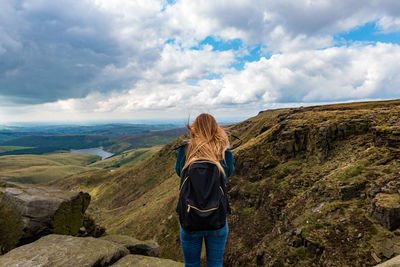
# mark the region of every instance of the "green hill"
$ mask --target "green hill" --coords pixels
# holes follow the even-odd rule
[[[95,167],[86,166],[100,159],[100,157],[95,155],[81,154],[57,153],[46,155],[14,155],[0,156],[0,179],[5,180],[24,183],[45,183],[53,180],[58,179],[75,174],[96,169]]]
[[[230,134],[235,161],[235,174],[227,181],[233,214],[228,218],[230,231],[224,260],[227,266],[373,266],[380,260],[384,260],[400,254],[400,238],[395,233],[400,233],[400,194],[399,160],[400,156],[400,100],[354,103],[265,111],[252,118],[226,128]],[[176,153],[175,148],[184,141],[182,137],[164,146],[161,150],[145,160],[130,166],[124,166],[113,172],[100,170],[69,177],[52,183],[60,187],[86,190],[92,195],[93,200],[89,209],[110,233],[130,234],[141,239],[155,238],[162,248],[161,256],[181,260],[178,221],[175,211],[179,180],[173,169]]]

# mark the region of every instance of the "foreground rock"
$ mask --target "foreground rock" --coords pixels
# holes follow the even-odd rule
[[[384,262],[381,264],[374,266],[377,267],[396,267],[400,266],[400,255],[398,256],[397,256],[389,260]]]
[[[79,230],[83,223],[84,213],[90,202],[90,195],[86,193],[73,191],[64,191],[52,188],[0,181],[0,247],[2,254],[15,247],[32,242],[45,235],[53,233],[60,234],[77,235]]]
[[[130,252],[123,246],[109,241],[96,238],[88,237],[83,238],[64,235],[58,235],[52,234],[44,237],[32,243],[16,248],[4,255],[0,257],[0,266],[32,266],[53,267],[78,266],[82,267],[91,266],[107,266],[115,262]]]
[[[160,266],[167,267],[183,267],[184,265],[183,263],[177,262],[171,260],[152,257],[145,256],[141,255],[129,255],[124,257],[114,264],[111,266],[116,267],[126,267],[130,266],[145,267],[156,267]]]
[[[107,235],[100,238],[102,239],[114,242],[122,245],[127,248],[130,252],[132,254],[137,254],[155,257],[159,257],[160,255],[160,248],[158,244],[156,242],[152,241],[141,241],[129,236],[123,235]]]

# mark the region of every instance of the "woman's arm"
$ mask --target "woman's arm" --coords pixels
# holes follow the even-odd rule
[[[227,149],[225,152],[225,160],[227,168],[226,171],[226,178],[227,178],[233,174],[234,170],[234,164],[233,155],[230,149]]]
[[[182,169],[185,163],[185,146],[182,146],[178,148],[177,156],[175,166],[175,170],[178,176],[180,176]]]

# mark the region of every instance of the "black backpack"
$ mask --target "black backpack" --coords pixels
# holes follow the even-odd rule
[[[216,230],[225,226],[226,220],[226,216],[230,211],[229,204],[227,199],[226,188],[223,176],[215,164],[207,161],[198,161],[193,163],[187,168],[183,170],[181,174],[180,191],[177,210],[182,228],[189,231],[204,230]]]

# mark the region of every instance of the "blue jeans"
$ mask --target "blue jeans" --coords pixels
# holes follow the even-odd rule
[[[181,244],[183,252],[185,267],[200,267],[201,263],[200,259],[203,240],[204,237],[205,242],[207,263],[207,267],[222,267],[224,250],[227,237],[229,230],[227,221],[225,225],[222,229],[207,231],[187,231],[180,227],[180,236]]]

